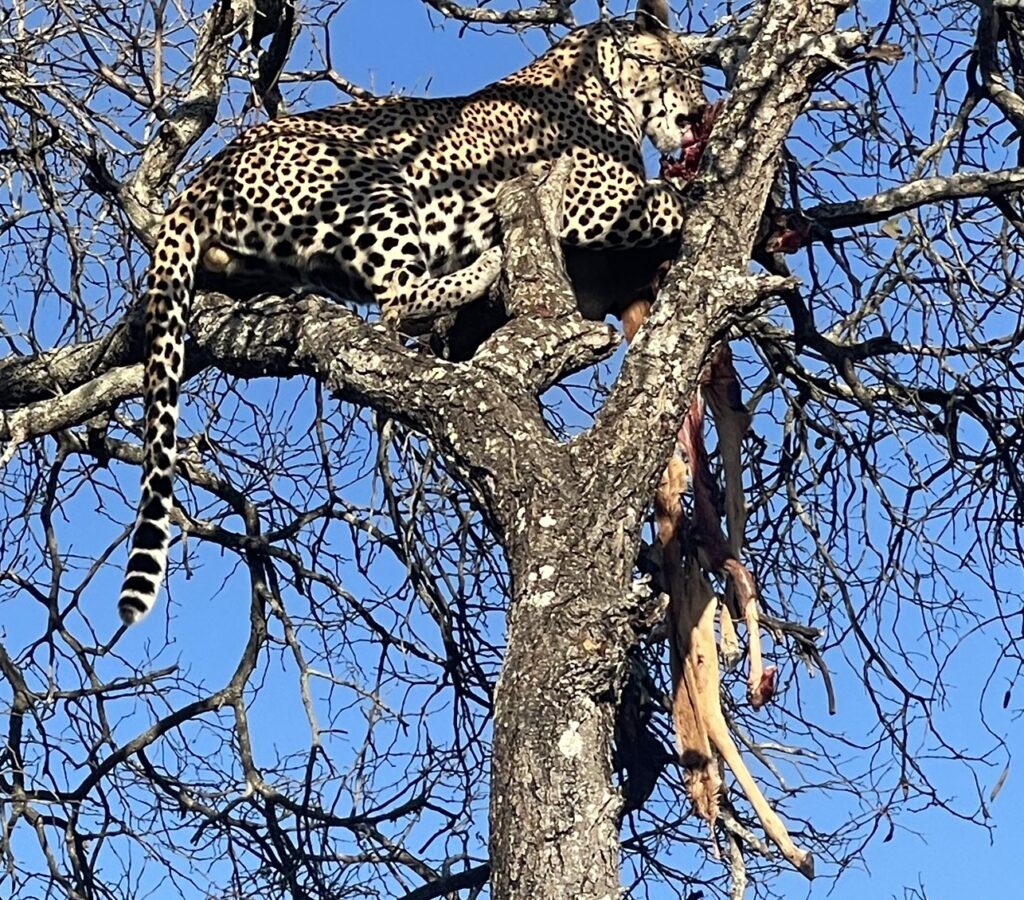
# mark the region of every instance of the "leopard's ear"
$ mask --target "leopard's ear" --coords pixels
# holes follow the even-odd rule
[[[639,0],[636,11],[636,18],[639,30],[644,31],[653,31],[669,27],[669,7],[668,0]]]

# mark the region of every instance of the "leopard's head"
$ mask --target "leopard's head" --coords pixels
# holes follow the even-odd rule
[[[623,92],[643,131],[663,154],[677,153],[697,138],[693,126],[699,121],[707,104],[703,89],[701,58],[702,41],[694,36],[675,32],[668,25],[667,4],[655,2],[642,3],[637,8],[637,18],[632,34],[625,44],[622,77]]]

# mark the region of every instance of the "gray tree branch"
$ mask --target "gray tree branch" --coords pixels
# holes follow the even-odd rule
[[[811,223],[813,237],[820,233],[874,223],[927,204],[978,197],[995,197],[1019,191],[1024,187],[1024,169],[1016,168],[982,172],[972,172],[918,179],[870,196],[846,202],[819,204],[804,211],[804,215]]]
[[[514,25],[523,24],[558,24],[571,27],[577,23],[570,11],[576,0],[545,0],[537,6],[520,9],[502,10],[495,10],[480,6],[476,7],[454,2],[450,0],[422,0],[425,4],[447,17],[467,22]]]

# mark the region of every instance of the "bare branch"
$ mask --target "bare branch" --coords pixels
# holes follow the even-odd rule
[[[467,22],[512,25],[528,24],[535,25],[541,24],[573,26],[577,23],[570,11],[576,0],[543,0],[539,5],[522,9],[500,10],[491,10],[482,6],[474,7],[448,0],[422,0],[429,6],[447,17]]]
[[[846,202],[819,204],[804,211],[804,215],[811,223],[814,235],[843,228],[850,228],[881,221],[896,215],[928,204],[977,197],[997,197],[1024,189],[1024,169],[1015,168],[985,172],[963,172],[952,175],[918,179],[868,197]]]

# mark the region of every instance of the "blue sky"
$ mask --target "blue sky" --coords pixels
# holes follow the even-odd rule
[[[920,882],[929,900],[1019,893],[1011,865],[1024,841],[1024,788],[1012,766],[1004,787],[990,806],[993,834],[946,813],[899,814],[891,841],[880,831],[865,848],[864,859],[834,882],[835,869],[819,868],[822,877],[810,887],[797,875],[785,875],[774,886],[782,896],[823,898],[910,897]],[[351,0],[332,24],[334,63],[346,77],[373,90],[446,95],[473,90],[526,62],[544,44],[542,36],[482,35],[428,16],[419,0]],[[208,561],[199,578],[187,585],[180,578],[168,648],[160,645],[164,635],[162,611],[130,633],[118,649],[129,658],[151,647],[165,659],[178,659],[200,680],[219,685],[243,635],[236,623],[246,615],[245,578],[231,582],[233,589],[220,591],[220,583],[233,569],[229,559]],[[996,741],[980,728],[977,707],[983,684],[1000,649],[995,637],[977,634],[959,646],[945,678],[950,687],[946,705],[937,707],[944,735],[967,755],[988,751]],[[817,712],[821,722],[852,743],[863,743],[868,732],[876,726],[857,678],[855,660],[843,665],[844,648],[830,651],[840,712],[829,721],[819,681],[804,681],[805,713]],[[270,707],[254,735],[257,743],[283,750],[304,747],[309,733],[293,681],[274,679],[268,668],[267,683],[275,687],[258,702]],[[312,408],[310,392],[291,384],[280,387],[273,426],[301,443]],[[1024,727],[1012,714],[1020,698],[1005,711],[999,707],[1006,683],[997,676],[984,698],[988,722],[1011,749],[1021,746]],[[977,790],[966,767],[935,761],[931,770],[945,800],[958,800],[971,810]],[[108,521],[97,520],[96,529],[75,536],[76,548],[85,558],[98,551],[128,520],[128,513],[102,509]],[[799,808],[802,815],[833,827],[849,810],[807,792]],[[41,627],[36,608],[23,605],[2,626],[12,644]],[[91,609],[113,608],[110,597],[122,557],[114,553],[108,576],[93,585],[90,596]],[[996,751],[991,767],[978,767],[981,793],[986,797],[999,776],[1006,754]],[[955,585],[982,607],[984,588],[969,577],[953,575]],[[869,779],[873,761],[851,755],[850,766]],[[125,711],[125,728],[145,722],[145,711]],[[115,465],[114,470],[131,487],[136,474]],[[332,102],[336,97],[317,90],[315,102]],[[209,411],[196,407],[193,414],[203,421]],[[588,5],[581,3],[577,14],[585,19]]]

